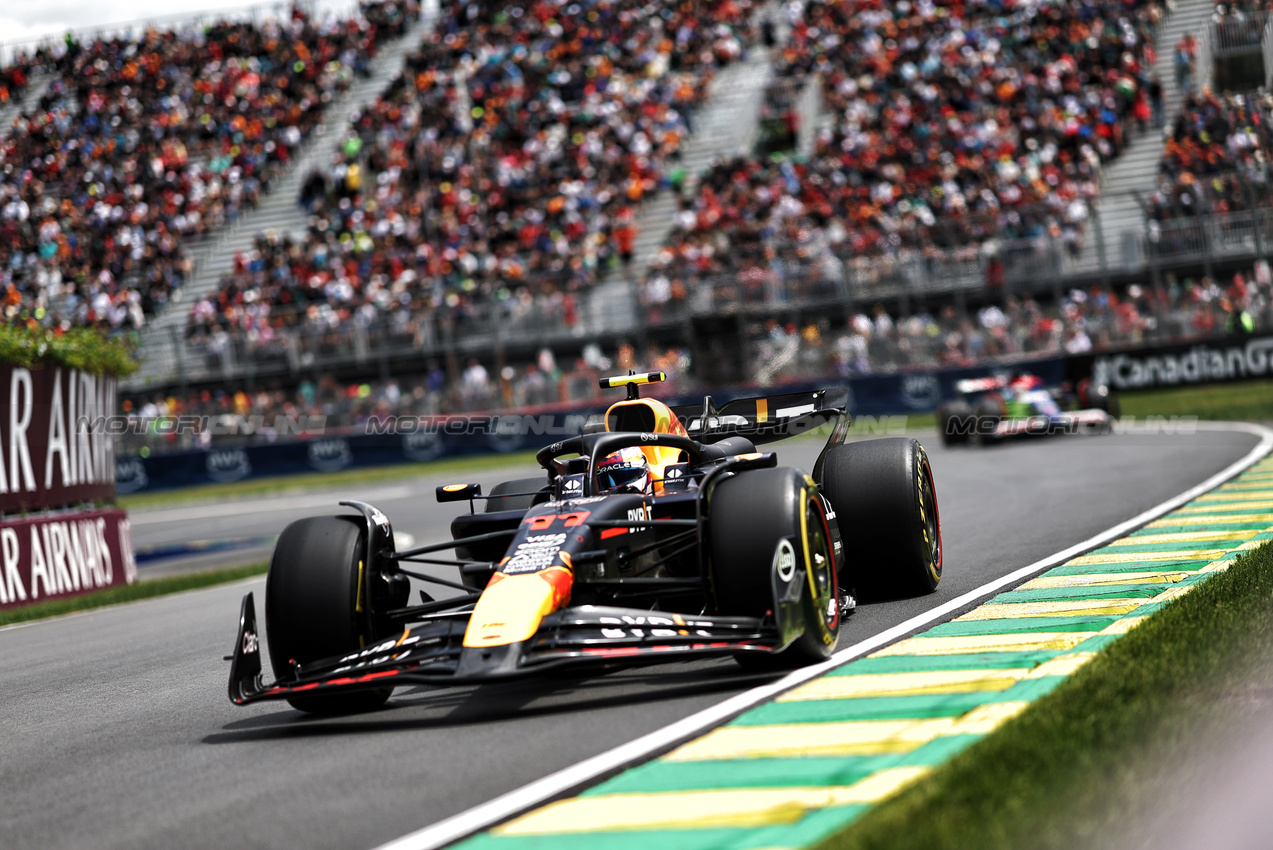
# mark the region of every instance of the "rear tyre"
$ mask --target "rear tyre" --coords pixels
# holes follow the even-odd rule
[[[939,435],[943,445],[948,446],[967,443],[975,422],[971,407],[964,400],[958,400],[943,404],[938,407],[938,421]]]
[[[526,510],[532,507],[541,490],[546,484],[545,478],[539,477],[502,482],[494,486],[486,498],[485,512],[517,510]],[[523,494],[521,495],[502,495],[504,494]]]
[[[1121,412],[1121,405],[1117,395],[1104,385],[1094,384],[1091,379],[1085,378],[1079,382],[1077,389],[1078,402],[1081,408],[1092,408],[1105,411],[1114,419],[1120,418]]]
[[[540,490],[546,486],[546,478],[538,477],[502,482],[494,486],[485,502],[484,513],[503,511],[527,511],[541,496]],[[493,562],[498,561],[504,553],[508,540],[499,539],[473,543],[464,547],[456,547],[456,557],[462,560],[484,561]],[[486,587],[495,570],[478,574],[461,572],[461,582],[473,590],[480,590]],[[452,525],[452,536],[465,536]]]
[[[302,519],[287,525],[276,544],[266,581],[265,619],[270,659],[276,678],[290,674],[292,661],[304,664],[357,651],[376,637],[371,631],[367,617],[356,609],[365,553],[365,533],[359,517],[329,516]],[[289,703],[298,710],[320,714],[338,714],[365,711],[380,707],[390,697],[392,687],[374,690],[287,698]]]
[[[943,575],[940,524],[931,468],[925,452],[917,440],[909,438],[885,438],[841,445],[829,451],[825,459],[823,489],[836,515],[845,553],[845,568],[839,580],[862,600],[892,599],[932,593]]]
[[[834,649],[840,629],[839,591],[828,523],[816,488],[810,485],[803,473],[789,467],[747,471],[719,483],[711,497],[709,538],[717,608],[720,614],[761,617],[775,608],[774,591],[775,553],[782,538],[789,538],[794,546],[796,570],[804,572],[801,602],[804,632],[782,651],[772,655],[743,653],[736,656],[740,664],[751,669],[789,669],[825,660]]]
[[[999,439],[996,430],[1002,419],[1003,413],[1001,403],[994,399],[982,399],[976,406],[974,413],[975,432],[979,443],[983,445],[991,445],[997,443]]]

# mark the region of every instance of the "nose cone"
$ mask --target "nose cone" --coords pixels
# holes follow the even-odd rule
[[[561,567],[553,567],[533,574],[514,575],[496,574],[479,599],[470,618],[463,642],[464,647],[487,648],[507,645],[524,641],[533,636],[544,616],[560,608],[569,601],[572,579],[570,571]]]

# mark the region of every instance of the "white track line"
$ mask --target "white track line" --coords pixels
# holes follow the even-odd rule
[[[893,642],[988,595],[1117,538],[1207,492],[1257,462],[1273,448],[1273,430],[1255,424],[1199,422],[1199,430],[1236,431],[1250,433],[1260,438],[1260,443],[1243,458],[1189,490],[1142,513],[1066,549],[992,581],[865,640],[837,652],[824,663],[800,669],[776,681],[745,692],[674,723],[509,792],[477,806],[375,848],[379,850],[433,850],[459,840],[637,762],[643,761],[725,722],[759,704],[865,654]]]

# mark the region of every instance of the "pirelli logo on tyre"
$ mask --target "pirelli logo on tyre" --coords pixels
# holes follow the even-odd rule
[[[774,559],[774,569],[779,579],[785,584],[791,582],[795,575],[796,567],[796,560],[794,548],[789,539],[783,538],[776,548]]]

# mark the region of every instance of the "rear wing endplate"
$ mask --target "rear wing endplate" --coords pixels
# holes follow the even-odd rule
[[[682,405],[672,409],[684,424],[689,437],[707,443],[734,436],[746,437],[756,444],[770,442],[803,433],[842,419],[847,424],[848,390],[834,389],[737,399],[717,409],[709,395],[701,405]]]

